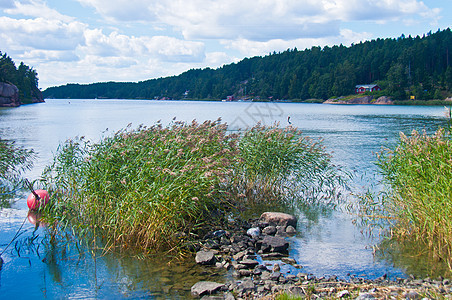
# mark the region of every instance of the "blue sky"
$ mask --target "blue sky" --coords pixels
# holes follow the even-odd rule
[[[314,46],[342,44],[348,46],[352,43],[377,38],[398,37],[402,34],[415,36],[452,27],[452,0],[220,0],[12,0],[0,0],[0,51],[5,52],[17,62],[22,61],[38,70],[41,88],[69,83],[87,83],[105,81],[137,81],[179,74],[191,68],[218,67],[244,58],[296,47],[300,50]]]

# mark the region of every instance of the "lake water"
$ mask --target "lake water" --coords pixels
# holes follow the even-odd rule
[[[37,155],[33,168],[24,175],[31,181],[39,177],[43,169],[51,160],[59,144],[67,139],[82,135],[94,141],[132,123],[133,128],[141,124],[151,125],[160,120],[167,125],[173,118],[188,122],[196,118],[199,122],[220,118],[230,125],[231,131],[252,126],[258,122],[268,125],[279,122],[281,127],[288,125],[288,120],[306,134],[314,138],[323,138],[327,151],[331,153],[335,162],[355,174],[352,184],[354,192],[358,193],[376,184],[375,154],[384,146],[394,146],[401,131],[408,134],[414,129],[433,132],[440,126],[446,126],[443,107],[357,105],[353,106],[283,103],[213,102],[112,100],[46,100],[46,103],[0,109],[0,138],[15,140],[18,145],[34,149]],[[65,247],[52,247],[40,241],[46,238],[44,230],[24,221],[28,212],[26,201],[27,194],[22,193],[7,207],[0,208],[0,254],[22,225],[21,234],[2,256],[4,263],[0,273],[0,298],[7,298],[31,296],[39,298],[174,298],[184,299],[193,284],[202,279],[222,281],[228,274],[214,274],[211,270],[195,265],[192,258],[168,264],[167,258],[141,259],[124,255],[110,254],[103,256],[76,249],[75,244],[68,243]],[[335,275],[344,278],[354,275],[375,278],[384,275],[403,277],[411,273],[424,276],[428,275],[429,261],[421,257],[413,258],[405,255],[403,249],[393,249],[374,255],[372,246],[380,242],[380,237],[363,234],[363,228],[351,224],[354,217],[345,212],[313,211],[299,213],[298,235],[291,239],[290,255],[303,266],[301,272],[322,276]]]

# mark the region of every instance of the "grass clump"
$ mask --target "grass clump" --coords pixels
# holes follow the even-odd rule
[[[397,223],[394,229],[395,236],[404,237],[410,237],[423,242],[438,255],[450,263],[452,250],[452,140],[444,129],[439,129],[435,134],[429,135],[415,131],[410,136],[406,136],[402,133],[397,147],[393,150],[388,150],[381,153],[378,158],[378,164],[386,181],[391,187],[390,197],[385,201],[385,207],[392,216],[397,218]]]
[[[20,176],[22,172],[32,167],[33,150],[31,150],[16,146],[15,142],[4,140],[0,138],[0,203],[2,203],[13,197],[15,190],[21,187],[22,181]]]
[[[42,178],[44,185],[53,192],[54,203],[46,207],[45,214],[48,222],[62,228],[69,226],[77,233],[100,235],[106,248],[138,248],[144,252],[177,249],[197,237],[205,226],[221,221],[226,212],[248,199],[247,195],[261,194],[270,195],[281,195],[288,194],[284,185],[303,168],[324,170],[324,176],[329,176],[330,162],[323,148],[309,140],[301,138],[297,129],[279,129],[275,126],[269,127],[257,126],[241,134],[229,133],[226,125],[217,120],[198,124],[195,120],[191,123],[175,122],[166,127],[158,123],[151,127],[127,128],[94,144],[82,139],[70,140],[60,146],[52,164],[44,172]],[[266,201],[261,196],[258,201]]]
[[[326,153],[322,144],[302,135],[298,129],[290,126],[283,129],[276,126],[269,127],[258,124],[242,134],[238,143],[239,161],[237,167],[236,186],[245,194],[247,199],[251,199],[260,202],[275,199],[279,201],[302,199],[304,203],[325,201],[329,204],[337,200],[338,188],[345,186],[345,182],[341,176],[338,168],[331,163],[330,156]]]

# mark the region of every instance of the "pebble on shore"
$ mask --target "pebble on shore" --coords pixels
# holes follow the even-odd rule
[[[193,297],[205,299],[273,299],[275,295],[283,293],[304,298],[317,298],[340,299],[349,298],[362,300],[367,299],[418,299],[427,298],[434,299],[438,296],[452,295],[452,283],[449,279],[433,280],[429,279],[417,280],[413,277],[409,279],[398,279],[391,281],[385,275],[374,280],[352,277],[351,281],[339,280],[336,276],[319,278],[300,272],[296,275],[287,273],[282,267],[287,264],[297,268],[302,268],[295,259],[288,257],[289,243],[285,237],[293,234],[297,222],[295,217],[285,214],[267,212],[257,220],[238,225],[237,221],[226,230],[218,230],[206,235],[202,242],[204,249],[198,252],[195,259],[198,264],[228,269],[232,274],[232,279],[225,283],[207,282],[203,281],[195,284],[191,290]],[[258,261],[258,256],[270,261],[261,265]],[[283,219],[277,219],[278,214]]]

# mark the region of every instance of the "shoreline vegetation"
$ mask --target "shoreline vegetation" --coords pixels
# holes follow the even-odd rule
[[[5,140],[0,138],[0,208],[9,206],[9,201],[14,198],[17,191],[21,188],[23,183],[21,176],[22,172],[31,168],[33,164],[34,151],[17,146],[14,141]]]
[[[176,121],[166,127],[159,123],[151,127],[127,128],[94,144],[82,138],[68,141],[60,146],[53,162],[43,173],[41,184],[52,193],[53,202],[44,209],[43,220],[49,224],[58,224],[51,229],[61,233],[68,229],[74,229],[81,236],[100,237],[105,249],[137,249],[145,254],[160,250],[182,253],[191,248],[192,241],[203,235],[203,231],[211,225],[224,222],[228,215],[253,203],[288,205],[301,201],[305,203],[322,203],[327,206],[334,206],[339,199],[340,190],[345,186],[346,176],[340,169],[332,164],[321,143],[312,140],[293,127],[263,126],[259,124],[238,134],[228,132],[226,125],[217,120],[198,124],[195,120],[191,124]]]
[[[431,135],[414,131],[409,137],[401,133],[399,143],[394,149],[386,149],[379,153],[377,163],[389,190],[377,207],[384,209],[378,215],[391,217],[395,221],[391,227],[392,235],[398,241],[413,240],[429,249],[430,255],[437,260],[446,262],[452,271],[452,184],[452,143],[450,121],[449,129],[441,128]],[[450,108],[446,111],[450,120]]]

